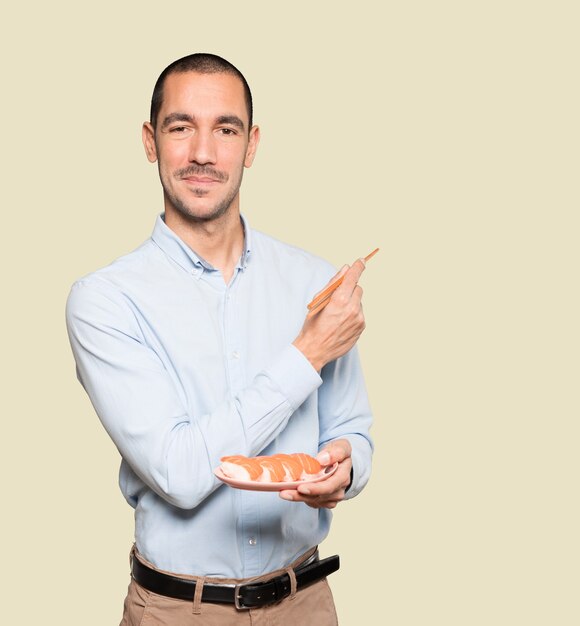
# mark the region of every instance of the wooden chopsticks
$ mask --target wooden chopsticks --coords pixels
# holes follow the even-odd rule
[[[328,304],[333,293],[343,282],[344,276],[341,276],[319,294],[307,305],[309,312],[312,312],[317,309],[321,310]],[[363,259],[365,263],[379,251],[379,248],[376,248]]]

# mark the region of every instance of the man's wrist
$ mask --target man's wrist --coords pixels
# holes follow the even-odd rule
[[[307,344],[300,336],[292,343],[304,356],[311,364],[314,369],[319,372],[325,364],[325,363]]]

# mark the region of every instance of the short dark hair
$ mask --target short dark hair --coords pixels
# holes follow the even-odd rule
[[[158,115],[162,105],[163,99],[163,90],[165,81],[168,76],[175,73],[197,72],[203,74],[222,73],[231,74],[239,78],[243,85],[249,121],[249,128],[251,128],[253,123],[253,105],[251,92],[248,84],[242,73],[231,63],[219,56],[209,53],[194,53],[179,59],[173,62],[163,70],[156,82],[151,100],[150,117],[150,122],[155,130]]]

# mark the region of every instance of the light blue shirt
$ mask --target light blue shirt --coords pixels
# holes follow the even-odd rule
[[[306,452],[314,456],[330,440],[346,437],[353,446],[353,481],[346,497],[353,497],[365,486],[370,474],[372,444],[369,434],[371,415],[356,349],[324,367],[319,375],[293,343],[304,322],[307,304],[335,272],[321,259],[253,230],[244,221],[245,247],[230,283],[226,285],[220,272],[201,258],[169,229],[160,215],[151,238],[134,251],[74,283],[67,304],[67,324],[79,378],[103,424],[121,454],[120,489],[135,512],[135,541],[141,554],[159,568],[177,573],[238,578],[254,576],[282,568],[327,536],[332,512],[281,499],[277,493],[242,491],[222,484],[213,473],[223,455]]]

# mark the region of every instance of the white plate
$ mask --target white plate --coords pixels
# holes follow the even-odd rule
[[[239,480],[230,478],[224,475],[221,466],[214,469],[214,474],[223,482],[231,486],[239,489],[261,491],[279,491],[287,489],[296,489],[299,485],[323,481],[330,477],[336,470],[338,466],[338,461],[331,466],[328,466],[313,478],[303,480],[288,482],[271,482],[251,481]]]

